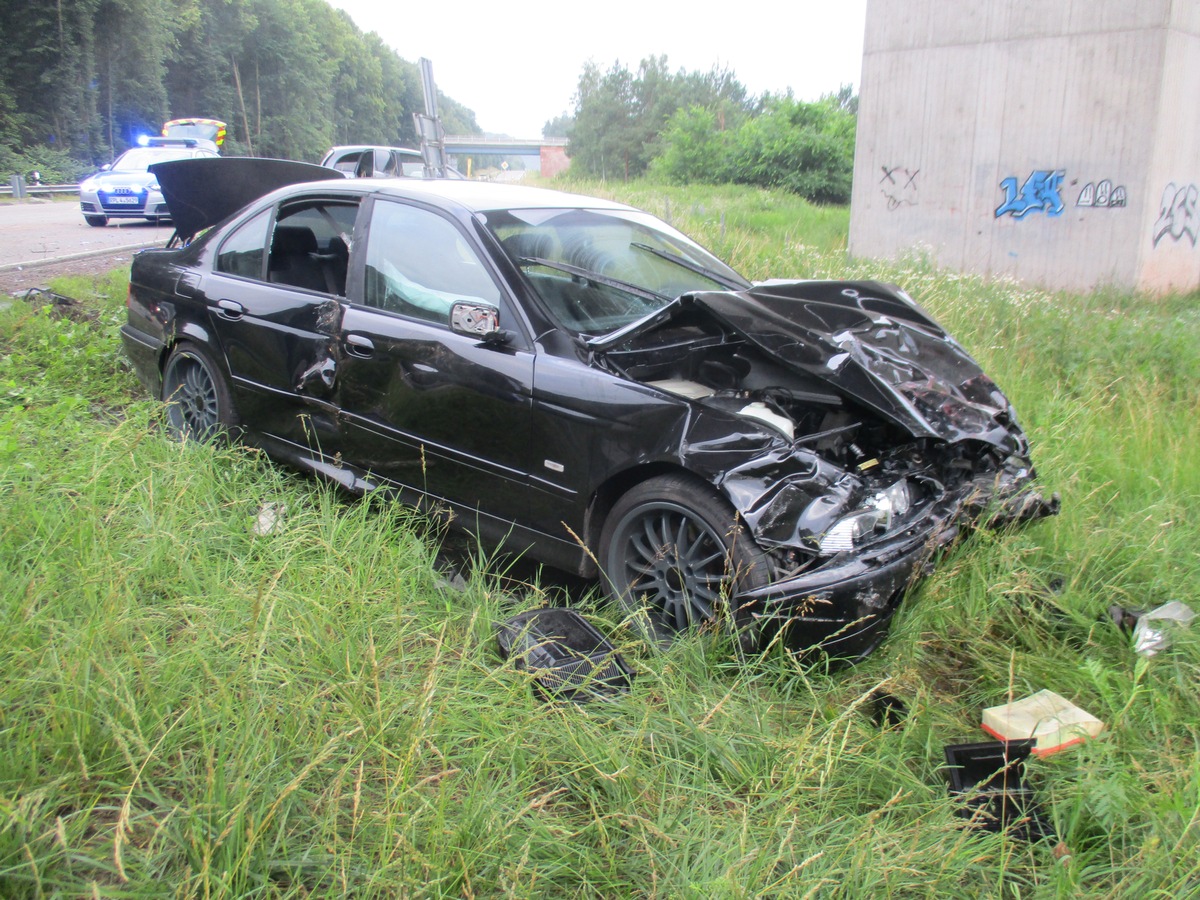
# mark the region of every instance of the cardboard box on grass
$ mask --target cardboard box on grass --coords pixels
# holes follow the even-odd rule
[[[1105,724],[1051,690],[1042,690],[1028,697],[1006,704],[983,710],[982,729],[999,740],[1034,739],[1035,745],[1032,752],[1039,756],[1045,756],[1099,735]]]

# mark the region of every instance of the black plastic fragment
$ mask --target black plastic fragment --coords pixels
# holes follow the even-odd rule
[[[1054,833],[1050,824],[1039,812],[1033,793],[1024,776],[1024,763],[1037,743],[1032,739],[1008,741],[991,741],[967,744],[949,745],[944,748],[951,794],[960,797],[964,802],[959,806],[958,815],[971,820],[970,825],[994,832],[1006,831],[1011,835],[1031,842],[1053,837]]]
[[[525,612],[496,625],[498,646],[502,657],[513,660],[516,667],[533,673],[535,690],[545,699],[567,699],[577,701],[598,697],[610,697],[629,688],[634,673],[606,637],[576,611],[564,608],[543,608]]]
[[[1129,634],[1133,633],[1140,618],[1145,614],[1145,610],[1124,608],[1119,605],[1113,605],[1108,608],[1109,616],[1115,625],[1123,632]]]
[[[907,705],[900,698],[879,689],[871,694],[868,709],[872,720],[878,727],[885,728],[899,724],[908,716]]]

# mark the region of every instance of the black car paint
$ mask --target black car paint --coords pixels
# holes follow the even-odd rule
[[[962,513],[1029,491],[1028,445],[1003,396],[938,325],[897,289],[875,283],[773,282],[744,290],[690,294],[613,336],[582,340],[559,329],[518,267],[481,223],[488,195],[477,188],[425,191],[377,181],[282,188],[181,250],[139,252],[133,265],[125,345],[143,382],[158,395],[166,352],[181,338],[203,344],[225,363],[241,418],[256,425],[248,437],[282,460],[362,492],[386,483],[408,500],[448,508],[461,524],[558,567],[595,577],[595,548],[607,510],[623,492],[646,477],[682,469],[701,477],[728,498],[763,547],[775,551],[778,578],[741,599],[762,616],[764,634],[796,620],[785,636],[797,646],[820,641],[836,655],[859,655],[875,646],[906,589],[936,549],[955,537]],[[352,252],[344,299],[214,272],[213,254],[225,234],[260,211],[299,194],[361,201],[353,244],[365,241],[376,195],[422,206],[451,220],[501,285],[504,341],[484,341],[362,306],[363,258]],[[650,371],[701,376],[708,347],[722,359],[707,375],[727,382],[748,366],[789,382],[788,400],[835,427],[808,430],[791,440],[770,426],[738,414],[734,387],[697,402],[646,384]],[[906,526],[867,546],[817,564],[812,543],[826,525],[905,467],[928,493]],[[1022,503],[1024,519],[1054,512],[1055,500]],[[948,461],[965,469],[977,469],[951,485],[941,478]],[[859,448],[845,436],[872,433],[883,452]],[[942,400],[942,408],[917,403],[921,381]],[[912,449],[883,458],[897,445]]]

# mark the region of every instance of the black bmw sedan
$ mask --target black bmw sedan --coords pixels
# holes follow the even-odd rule
[[[232,436],[356,492],[390,489],[415,504],[447,510],[458,526],[550,565],[595,578],[656,641],[712,621],[729,625],[747,650],[778,638],[795,647],[818,645],[835,657],[858,657],[877,645],[904,593],[927,562],[967,524],[1024,521],[1055,512],[1058,501],[1035,492],[1028,442],[1007,399],[967,353],[899,288],[872,282],[778,281],[752,284],[678,231],[642,211],[604,200],[538,189],[460,181],[329,179],[329,170],[267,160],[222,159],[169,164],[158,172],[183,246],[140,252],[133,261],[123,343],[143,383],[166,403],[169,426],[184,439]]]

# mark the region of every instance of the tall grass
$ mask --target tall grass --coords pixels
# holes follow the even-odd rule
[[[0,313],[0,816],[0,895],[150,897],[760,897],[1183,897],[1200,893],[1200,641],[1193,627],[1152,660],[1136,656],[1105,613],[1111,603],[1144,608],[1177,598],[1200,610],[1199,298],[1150,298],[1105,291],[1086,296],[1053,294],[939,271],[919,258],[885,265],[846,261],[836,238],[809,236],[797,201],[752,190],[671,191],[638,184],[618,196],[648,207],[668,198],[674,224],[719,249],[749,276],[865,276],[900,282],[956,334],[1018,404],[1046,488],[1063,492],[1063,515],[1015,533],[978,533],[954,549],[905,606],[886,645],[854,669],[805,668],[781,652],[738,666],[721,637],[703,634],[650,654],[610,608],[584,597],[589,616],[611,635],[639,671],[629,695],[585,707],[546,705],[494,651],[493,622],[543,601],[543,591],[477,572],[457,591],[438,576],[423,522],[388,502],[348,500],[322,484],[290,475],[249,450],[171,443],[161,432],[158,405],[144,398],[121,357],[115,329],[123,314],[121,276],[56,285],[82,305],[38,308],[19,302]],[[1037,843],[962,828],[940,770],[943,745],[981,739],[979,709],[1045,687],[1061,692],[1109,724],[1102,738],[1027,766],[1057,840]],[[876,689],[904,698],[910,715],[882,729],[865,714]],[[251,527],[265,502],[287,507],[281,526],[260,536]]]

